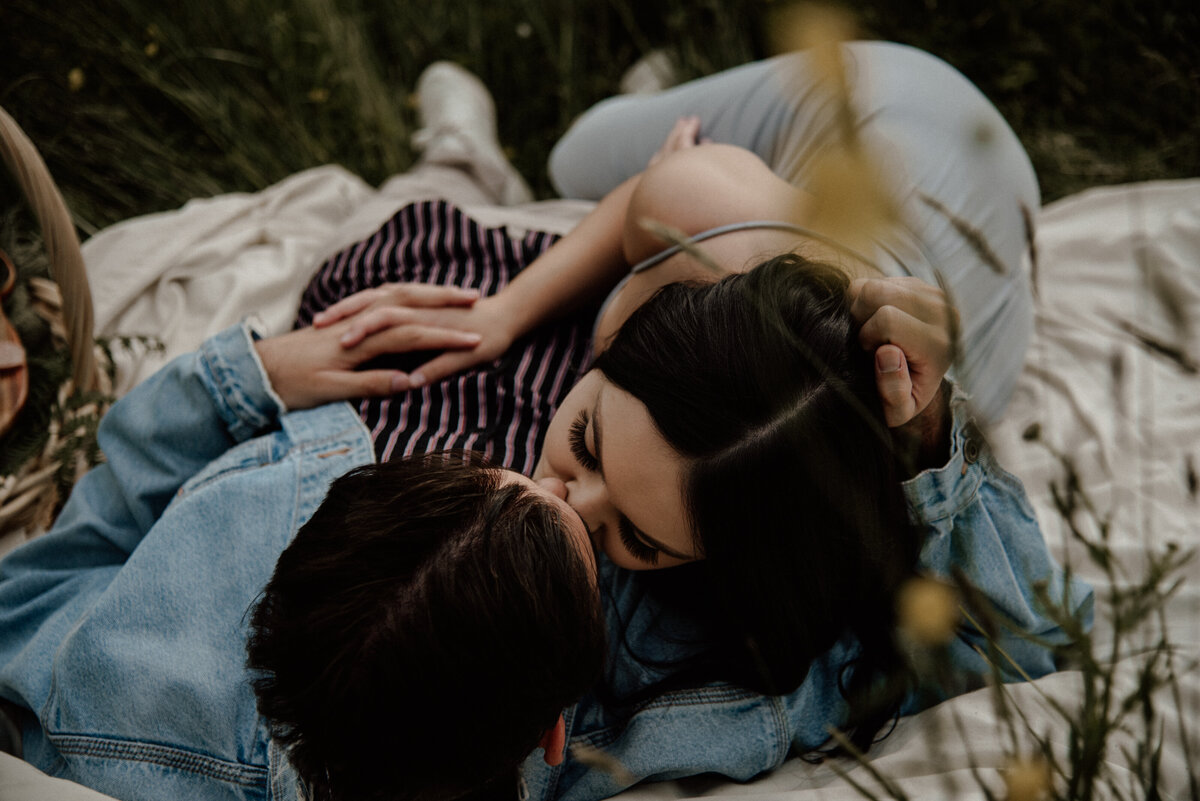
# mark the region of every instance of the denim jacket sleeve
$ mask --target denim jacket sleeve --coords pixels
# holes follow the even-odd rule
[[[36,634],[52,642],[76,615],[89,594],[80,590],[80,581],[102,586],[120,569],[188,479],[238,442],[277,421],[283,406],[270,389],[246,328],[237,325],[208,340],[199,351],[178,357],[115,404],[103,419],[97,436],[107,460],[83,476],[74,488],[53,529],[10,553],[0,564],[0,667],[9,666],[17,653],[38,650],[29,646]],[[52,618],[60,622],[56,627],[43,625]]]
[[[84,783],[120,798],[137,794],[137,788],[159,787],[161,797],[201,799],[292,797],[291,773],[258,718],[244,663],[247,614],[273,569],[277,557],[336,476],[372,458],[370,436],[350,406],[339,403],[287,415],[270,388],[247,329],[237,325],[208,340],[198,352],[178,357],[116,404],[102,422],[100,440],[108,460],[81,478],[53,530],[16,549],[0,563],[0,695],[29,711],[24,726],[26,759],[45,771]]]
[[[1016,663],[1016,668],[1002,655],[996,663],[1007,680],[1041,676],[1054,671],[1054,647],[1066,644],[1070,638],[1036,596],[1035,587],[1043,584],[1049,597],[1089,628],[1093,613],[1093,591],[1087,584],[1066,574],[1050,554],[1021,481],[998,465],[978,429],[967,418],[963,395],[955,393],[950,460],[943,468],[925,471],[903,485],[913,521],[926,532],[917,568],[927,575],[942,579],[964,578],[994,613],[992,643]],[[989,652],[989,640],[970,620],[978,622],[977,611],[959,630],[950,647],[950,657],[959,675],[983,675],[991,669],[976,648]]]
[[[107,460],[84,476],[76,486],[55,527],[55,535],[73,540],[69,552],[120,562],[131,553],[187,480],[231,447],[276,424],[285,407],[270,387],[246,326],[238,324],[208,339],[198,351],[180,356],[131,391],[104,416],[97,437]]]

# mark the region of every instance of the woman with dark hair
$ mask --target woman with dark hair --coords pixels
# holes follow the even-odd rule
[[[624,399],[638,398],[659,435],[671,448],[671,482],[678,486],[690,537],[674,546],[680,553],[701,555],[710,601],[720,620],[722,676],[770,695],[788,691],[802,682],[812,660],[850,628],[862,642],[878,646],[890,643],[893,601],[899,584],[913,574],[921,538],[909,522],[901,489],[901,468],[884,421],[869,356],[857,347],[847,294],[848,282],[840,272],[788,254],[709,286],[669,285],[633,314],[594,366],[610,386],[598,391],[594,406],[579,408],[585,454],[606,420]],[[621,523],[618,530],[633,555],[654,565],[660,556]],[[621,459],[619,439],[607,437],[605,457]],[[638,437],[637,446],[649,451],[650,437]],[[570,415],[576,404],[570,397],[561,412]],[[781,517],[782,500],[793,514]],[[665,324],[674,335],[660,335]]]
[[[532,476],[560,486],[601,552],[612,642],[607,681],[568,718],[571,736],[609,750],[628,769],[623,780],[569,760],[551,776],[527,763],[526,779],[548,793],[582,799],[608,796],[632,780],[713,771],[744,780],[827,742],[829,725],[849,728],[864,749],[891,715],[918,702],[894,641],[898,588],[918,571],[968,581],[1013,630],[1039,638],[1035,644],[1003,628],[993,632],[1026,675],[1054,670],[1051,648],[1067,636],[1033,597],[1039,580],[1083,617],[1090,613],[1090,590],[1066,579],[1049,557],[1019,483],[995,464],[968,420],[963,402],[944,380],[961,321],[966,362],[987,365],[971,373],[996,414],[1020,366],[1029,284],[1019,268],[1025,237],[1022,209],[1036,207],[1036,183],[1013,134],[977,90],[946,65],[918,51],[875,43],[849,47],[860,67],[863,138],[894,129],[897,115],[922,121],[898,147],[911,203],[924,210],[900,238],[865,254],[789,221],[817,211],[800,172],[786,182],[754,151],[728,144],[697,144],[697,121],[681,120],[652,167],[618,182],[576,229],[553,245],[526,237],[511,249],[512,274],[490,274],[505,254],[488,250],[505,232],[479,228],[443,203],[402,210],[373,237],[334,256],[321,269],[302,305],[301,322],[349,324],[345,346],[386,340],[415,326],[434,325],[471,331],[479,344],[411,359],[398,377],[409,393],[361,403],[381,459],[459,435],[519,463],[546,433]],[[976,286],[960,316],[926,267],[972,249],[961,241],[972,225],[986,237],[998,228],[999,278],[970,282],[991,268],[980,250],[948,273],[947,290]],[[975,112],[989,124],[995,147],[968,170],[967,140],[939,140],[939,108],[958,124]],[[782,61],[709,78],[720,118],[755,127],[730,111],[732,76],[749,91]],[[454,276],[483,295],[452,307],[414,302],[412,282],[454,280]],[[560,402],[567,376],[578,369],[579,324],[611,292],[595,320],[595,364]],[[932,79],[909,108],[888,105],[891,63]],[[945,646],[962,672],[984,674],[983,634],[972,629]],[[941,203],[929,167],[937,159],[970,203]],[[647,217],[694,239],[668,250],[642,223]],[[820,100],[803,96],[785,116],[798,125]],[[878,266],[880,253],[900,267],[920,262],[907,276]],[[464,431],[441,425],[457,413],[471,418]],[[630,130],[631,149],[640,152],[646,126]],[[931,198],[967,227],[958,227],[921,198]],[[910,163],[908,145],[924,136],[919,161]],[[660,98],[697,97],[693,84]],[[589,115],[567,137],[584,136]]]
[[[871,355],[860,347],[849,282],[841,271],[787,254],[715,283],[669,284],[634,311],[552,419],[535,478],[559,477],[605,555],[601,570],[609,601],[610,665],[605,684],[581,704],[572,736],[604,743],[635,778],[686,775],[698,765],[743,780],[776,766],[787,753],[811,753],[827,742],[830,727],[839,727],[865,752],[891,717],[959,690],[910,672],[897,629],[897,602],[903,585],[920,574],[964,582],[988,602],[998,624],[986,633],[965,624],[943,648],[960,682],[977,683],[990,669],[983,656],[995,642],[1015,661],[999,670],[1011,680],[1055,670],[1053,649],[1069,637],[1035,598],[1035,581],[1081,620],[1091,620],[1091,589],[1066,577],[1049,556],[1019,482],[999,468],[944,388],[923,414],[936,447],[923,453],[888,428]],[[596,798],[619,788],[611,776],[568,763],[556,786],[576,798]],[[693,703],[705,708],[703,726],[685,712]],[[758,749],[726,748],[741,735]]]

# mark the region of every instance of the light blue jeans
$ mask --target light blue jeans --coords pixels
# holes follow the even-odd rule
[[[964,358],[955,377],[970,392],[976,416],[985,423],[997,420],[1006,405],[1022,367],[1033,323],[1029,277],[1021,264],[1041,201],[1034,171],[1015,134],[991,103],[962,75],[936,57],[907,46],[881,42],[854,42],[843,47],[860,137],[876,152],[901,205],[902,225],[879,258],[882,269],[895,275],[910,274],[946,288],[961,313]],[[703,137],[744,147],[756,153],[777,174],[804,189],[823,149],[837,138],[833,105],[805,53],[749,64],[651,95],[626,95],[605,100],[585,113],[557,143],[548,161],[552,182],[565,197],[596,199],[644,168],[679,116],[699,115]]]

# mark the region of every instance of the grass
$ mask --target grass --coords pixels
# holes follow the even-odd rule
[[[384,3],[361,0],[226,0],[172,3],[143,0],[7,0],[4,13],[5,58],[0,66],[0,100],[39,145],[86,233],[133,215],[177,206],[191,197],[261,188],[305,167],[336,161],[375,183],[412,163],[408,140],[416,121],[407,97],[422,67],[439,58],[455,59],[481,75],[497,97],[502,139],[539,194],[550,195],[544,164],[549,147],[576,114],[615,90],[622,71],[652,47],[671,46],[685,76],[705,74],[766,54],[770,13],[783,3],[766,0],[430,0]],[[927,49],[961,68],[1001,108],[1030,150],[1049,200],[1096,184],[1200,175],[1200,12],[1174,0],[1122,1],[1013,0],[981,9],[977,4],[939,0],[866,0],[855,5],[868,36],[907,42]]]

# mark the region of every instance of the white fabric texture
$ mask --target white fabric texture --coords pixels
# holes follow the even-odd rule
[[[179,210],[144,216],[116,224],[88,239],[82,247],[94,298],[95,332],[98,337],[154,337],[166,348],[161,353],[147,353],[143,345],[115,349],[116,393],[122,395],[176,355],[195,349],[205,339],[252,313],[266,333],[282,333],[292,326],[302,291],[323,258],[369,235],[401,207],[421,199],[444,198],[457,204],[486,226],[507,225],[514,236],[533,229],[564,233],[592,208],[591,202],[559,201],[501,207],[461,169],[422,163],[417,169],[389,180],[376,190],[338,165],[309,169],[255,194],[231,194],[191,201]]]
[[[0,753],[0,799],[7,801],[111,801],[110,797],[69,781],[49,777],[28,763],[4,753]]]
[[[1200,180],[1149,183],[1092,190],[1046,207],[1038,219],[1035,332],[1025,369],[1004,421],[988,433],[1003,464],[1024,480],[1053,552],[1097,589],[1096,651],[1107,654],[1112,630],[1104,600],[1111,584],[1055,513],[1049,483],[1062,480],[1063,468],[1047,446],[1021,437],[1031,424],[1039,423],[1043,441],[1072,459],[1097,508],[1112,515],[1110,543],[1131,577],[1142,576],[1142,555],[1172,542],[1196,548],[1200,501],[1188,484],[1188,469],[1200,471],[1200,376],[1137,344],[1126,323],[1195,359],[1200,352]],[[181,210],[122,223],[95,236],[84,247],[96,302],[97,334],[157,334],[172,355],[195,347],[204,337],[246,314],[256,313],[273,332],[289,327],[300,291],[321,257],[375,228],[404,202],[433,195],[448,171],[394,179],[377,192],[336,167],[305,172],[255,195],[233,195],[190,203]],[[973,772],[1002,796],[1006,738],[990,690],[980,690],[904,720],[872,752],[872,768],[889,777],[911,798],[984,799]],[[1200,559],[1184,568],[1185,583],[1167,605],[1166,624],[1177,651],[1181,698],[1160,691],[1156,707],[1165,718],[1162,787],[1168,797],[1188,796],[1189,768],[1177,708],[1194,760],[1200,756],[1200,671],[1185,669],[1200,656]],[[711,777],[639,786],[622,794],[626,801],[694,797],[748,796],[785,801],[845,801],[862,797],[827,764],[814,765],[792,758],[780,771],[742,785]],[[1065,746],[1066,726],[1045,700],[1051,697],[1071,709],[1082,701],[1079,672],[1063,672],[1004,690],[1038,732],[1056,732],[1057,746]],[[471,211],[488,223],[564,230],[587,210],[586,204]],[[1122,750],[1136,747],[1134,734],[1114,736],[1107,753],[1115,776],[1127,773]],[[58,797],[54,788],[11,795],[10,765],[0,759],[0,787],[13,801]],[[160,365],[158,358],[122,365],[122,390]],[[1134,686],[1140,659],[1122,652],[1117,672],[1122,687]],[[836,765],[881,797],[887,797],[864,768],[840,759]],[[1155,641],[1153,627],[1131,646]]]

